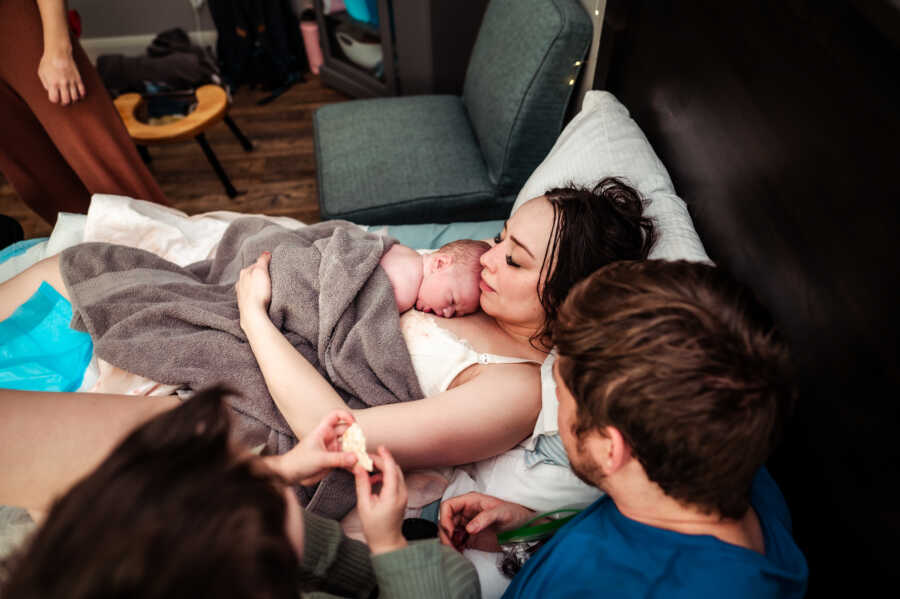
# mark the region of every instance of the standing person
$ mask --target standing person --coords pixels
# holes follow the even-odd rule
[[[572,468],[585,481],[607,493],[561,529],[525,565],[513,579],[504,597],[666,597],[801,598],[805,594],[808,575],[806,560],[793,541],[787,504],[763,465],[774,448],[793,399],[785,350],[748,296],[706,264],[648,261],[615,264],[605,267],[574,288],[561,309],[551,335],[559,353],[553,371],[557,388],[559,431]],[[470,492],[447,501],[441,506],[440,531],[442,542],[498,551],[496,531],[515,528],[534,516],[529,509],[485,495]]]
[[[3,0],[0,4],[0,127],[0,169],[26,204],[48,222],[53,224],[59,211],[86,213],[92,193],[118,194],[169,205],[168,201],[140,158],[99,76],[76,39],[69,33],[65,0]]]

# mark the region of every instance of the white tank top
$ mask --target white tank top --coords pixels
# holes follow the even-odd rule
[[[509,357],[477,352],[469,343],[452,332],[439,326],[434,318],[416,310],[409,310],[400,316],[400,328],[407,345],[414,369],[425,397],[429,397],[445,391],[458,374],[473,364],[520,363],[541,363],[535,360]]]

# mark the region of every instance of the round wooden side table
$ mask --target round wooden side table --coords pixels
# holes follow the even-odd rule
[[[150,163],[150,157],[147,146],[181,141],[192,138],[196,140],[222,183],[229,197],[235,197],[238,193],[205,137],[204,131],[223,120],[247,152],[254,148],[251,143],[227,114],[228,100],[225,90],[218,85],[204,85],[196,90],[195,94],[197,102],[196,108],[184,117],[174,122],[161,125],[152,125],[140,121],[136,115],[145,100],[140,94],[134,93],[123,94],[114,99],[114,103],[131,137],[135,142],[144,161]]]

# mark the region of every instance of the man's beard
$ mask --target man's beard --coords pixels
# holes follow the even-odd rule
[[[591,486],[596,487],[602,490],[602,483],[606,476],[601,467],[585,449],[582,440],[576,436],[576,450],[573,455],[569,456],[570,467],[574,474],[582,481]]]

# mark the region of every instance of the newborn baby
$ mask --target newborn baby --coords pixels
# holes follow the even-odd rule
[[[480,256],[491,247],[487,242],[474,240],[458,240],[444,245],[433,253],[422,255],[409,247],[398,244],[393,245],[381,259],[380,264],[386,272],[393,287],[398,308],[401,313],[413,307],[424,312],[430,312],[446,318],[473,313],[478,309],[480,298],[479,286],[481,269]]]

